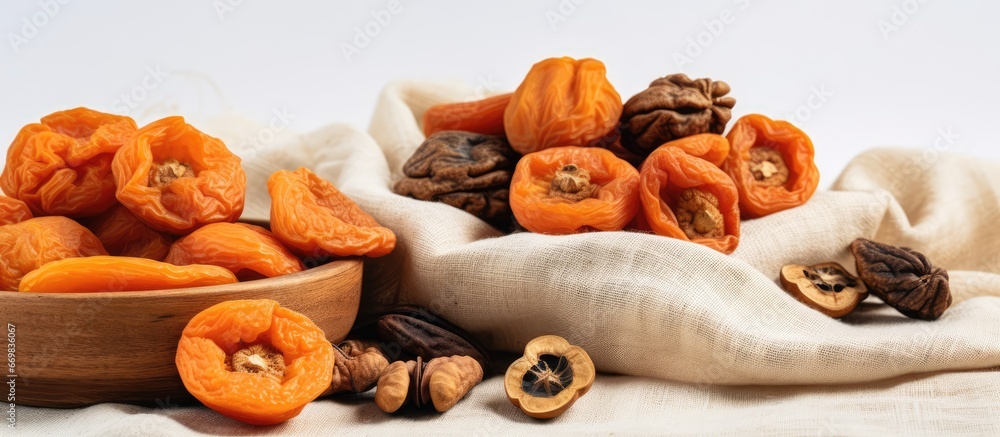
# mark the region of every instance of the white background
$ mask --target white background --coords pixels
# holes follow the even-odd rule
[[[54,111],[82,105],[109,112],[128,112],[141,125],[169,114],[185,115],[193,122],[224,113],[236,113],[267,123],[276,111],[288,114],[290,131],[306,132],[331,122],[346,122],[366,130],[379,91],[389,80],[410,79],[465,82],[487,93],[513,90],[533,63],[550,56],[596,57],[606,63],[610,79],[624,99],[643,89],[654,78],[675,72],[727,81],[737,102],[734,117],[755,111],[794,122],[814,138],[823,186],[829,186],[850,158],[867,148],[884,145],[920,148],[931,163],[941,149],[993,159],[1000,157],[995,145],[1000,61],[1000,3],[985,1],[900,0],[815,2],[767,0],[729,0],[716,2],[573,0],[471,2],[458,0],[426,2],[401,0],[391,13],[389,1],[347,2],[309,2],[246,0],[196,0],[149,2],[29,0],[0,3],[0,29],[5,37],[0,52],[0,144],[5,148],[21,126]]]

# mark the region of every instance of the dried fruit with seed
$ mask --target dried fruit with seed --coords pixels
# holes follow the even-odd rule
[[[596,370],[589,356],[582,348],[572,345],[561,337],[553,335],[545,335],[532,340],[526,345],[524,355],[510,365],[504,377],[504,386],[508,399],[526,414],[535,418],[546,419],[556,417],[563,413],[580,397],[587,393],[595,380]]]
[[[423,129],[425,136],[430,137],[436,133],[444,131],[466,131],[491,136],[505,137],[504,122],[504,113],[513,95],[512,92],[486,98],[478,101],[441,104],[430,107],[423,115]]]
[[[205,226],[180,239],[171,246],[163,262],[180,266],[195,264],[213,265],[223,267],[231,271],[239,280],[244,281],[280,276],[303,271],[303,264],[270,231],[258,226],[242,223],[213,223]]]
[[[238,280],[232,273],[222,267],[203,265],[177,266],[144,258],[135,258],[112,256],[91,256],[65,259],[48,263],[25,275],[18,288],[21,292],[67,293],[162,290],[217,285],[234,283]]]
[[[237,220],[243,211],[246,181],[240,158],[230,152],[222,141],[201,132],[184,121],[183,117],[174,116],[155,121],[137,131],[134,137],[115,155],[112,167],[117,183],[117,199],[151,228],[178,235],[185,235],[206,224],[218,222],[232,222]]]
[[[617,136],[618,120],[622,112],[621,97],[606,77],[606,71],[603,63],[591,58],[577,60],[567,57],[546,59],[534,65],[512,96],[504,115],[504,126],[508,141],[517,152],[525,154],[559,146],[594,146],[611,144]]]
[[[726,254],[732,253],[738,246],[740,234],[740,212],[736,187],[730,178],[718,168],[707,161],[690,155],[678,148],[666,145],[651,153],[643,164],[640,174],[639,198],[642,208],[643,224],[657,234],[701,244]]]
[[[639,184],[639,173],[632,165],[605,149],[582,147],[557,147],[526,155],[517,163],[511,185],[510,203],[517,222],[532,232],[552,234],[571,234],[593,229],[604,231],[620,230],[628,224],[640,209],[637,191]]]
[[[813,195],[819,183],[819,173],[814,161],[814,150],[812,142],[806,134],[788,122],[772,120],[760,114],[749,114],[737,120],[727,137],[731,147],[729,155],[722,167],[729,175],[738,188],[740,209],[743,216],[749,218],[761,217],[803,204]]]
[[[855,257],[858,276],[864,281],[869,291],[900,312],[908,317],[925,320],[937,320],[952,303],[948,272],[942,268],[933,266],[927,258],[921,253],[905,247],[898,247],[865,239],[857,239],[851,245],[851,250]]]
[[[29,219],[33,217],[32,213],[25,203],[19,200],[10,197],[0,196],[0,226],[18,223]]]
[[[322,330],[304,315],[279,306],[277,302],[262,299],[226,301],[212,306],[195,316],[185,327],[177,348],[175,364],[186,389],[203,404],[223,415],[255,425],[270,425],[284,422],[298,415],[305,406],[329,388],[334,372],[334,350]]]
[[[168,234],[150,228],[123,205],[117,204],[102,214],[86,221],[86,225],[100,240],[110,255],[117,256],[146,258],[158,261],[162,261],[167,254],[173,241],[173,237]]]
[[[74,257],[87,257],[108,254],[97,237],[86,228],[71,219],[59,216],[33,218],[14,224],[0,226],[0,290],[16,291],[25,275],[51,262]]]
[[[647,89],[635,95],[625,103],[621,118],[621,142],[624,147],[636,154],[645,157],[662,144],[689,136],[706,133],[722,134],[731,116],[731,111],[736,102],[734,98],[725,96],[731,91],[729,85],[724,82],[703,78],[693,80],[684,74],[673,74],[653,81]]]
[[[305,168],[300,168],[293,172],[282,170],[274,173],[268,180],[268,190],[272,201],[270,215],[272,232],[290,248],[310,257],[339,256],[358,256],[379,257],[389,254],[396,245],[396,235],[390,230],[382,226],[331,183],[321,178]]]
[[[499,228],[509,227],[511,216],[508,196],[512,173],[518,156],[503,138],[459,131],[444,131],[430,135],[407,161],[403,168],[405,177],[394,186],[395,193],[423,200],[442,202],[470,213]]]
[[[58,215],[76,218],[95,216],[115,204],[116,183],[112,171],[112,160],[118,150],[129,141],[136,130],[136,123],[129,117],[103,113],[80,107],[51,114],[42,118],[40,123],[29,124],[22,128],[8,150],[6,164],[0,177],[0,187],[8,195],[25,202],[35,216]]]
[[[868,292],[863,282],[848,272],[839,264],[831,262],[808,266],[792,264],[784,266],[780,273],[780,281],[783,288],[791,295],[804,304],[833,318],[839,318],[853,311],[861,301],[867,297]]]

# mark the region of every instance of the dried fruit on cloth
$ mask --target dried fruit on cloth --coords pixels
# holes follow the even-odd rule
[[[841,317],[853,311],[861,301],[867,297],[868,293],[864,283],[837,263],[830,262],[809,266],[792,264],[784,266],[780,273],[780,281],[784,289],[799,301],[816,310],[835,318]]]
[[[0,177],[0,187],[7,195],[25,202],[34,215],[61,215],[75,218],[92,216],[102,213],[115,203],[115,180],[112,174],[112,160],[116,152],[129,140],[136,130],[136,123],[129,117],[103,113],[83,107],[54,113],[42,118],[40,123],[28,124],[22,128],[8,150],[6,165]]]
[[[73,257],[86,257],[100,255],[108,255],[98,238],[86,228],[71,219],[60,216],[34,218],[17,223],[0,227],[0,290],[17,291],[24,275],[50,262]]]
[[[388,254],[395,248],[396,238],[392,231],[380,225],[349,198],[343,194],[331,183],[319,177],[306,168],[300,168],[293,172],[282,170],[274,173],[268,180],[268,188],[271,198],[271,229],[287,246],[308,256],[321,257],[331,255],[380,257]]]
[[[898,247],[865,239],[857,239],[851,245],[851,250],[855,257],[858,275],[865,283],[870,291],[889,305],[908,317],[925,320],[937,320],[952,303],[948,274],[945,269],[935,266],[921,253],[905,247]]]
[[[117,256],[145,258],[160,261],[167,255],[174,238],[167,234],[150,228],[123,205],[117,204],[104,213],[85,222],[86,226],[98,237],[110,255]]]
[[[393,413],[399,410],[404,404],[409,403],[418,409],[430,404],[439,412],[445,412],[454,406],[473,388],[482,381],[483,369],[477,360],[469,356],[456,356],[440,356],[426,361],[420,355],[409,361],[395,361],[387,367],[378,380],[375,401],[379,408],[388,413]]]
[[[321,329],[304,315],[280,306],[277,302],[264,299],[229,301],[217,304],[197,314],[186,326],[178,345],[175,364],[186,389],[202,403],[223,415],[255,425],[269,425],[284,422],[298,415],[307,403],[315,399],[329,387],[334,373],[334,349]]]
[[[164,290],[235,283],[237,279],[232,273],[221,267],[206,265],[178,266],[149,259],[111,256],[90,256],[92,257],[71,258],[50,262],[27,274],[19,285],[19,292],[66,292],[70,293],[85,292]]]
[[[436,133],[443,131],[464,131],[493,136],[505,137],[504,120],[504,113],[512,97],[512,92],[471,102],[465,102],[441,104],[430,107],[423,115],[423,129],[425,136],[429,137]]]
[[[206,224],[218,222],[234,222],[243,212],[246,181],[240,158],[230,152],[222,141],[201,132],[184,121],[183,117],[175,116],[158,120],[137,131],[133,139],[118,152],[113,161],[113,169],[117,185],[117,199],[146,224],[155,229],[178,235],[184,235]]]
[[[653,152],[642,165],[639,192],[643,217],[650,228],[657,234],[694,242],[726,254],[732,253],[738,246],[740,234],[740,213],[736,186],[726,174],[708,161],[689,155],[680,149],[672,146],[664,146]]]
[[[518,222],[532,232],[555,234],[570,234],[592,229],[605,231],[620,230],[632,220],[639,208],[638,191],[639,173],[632,165],[605,149],[590,147],[557,147],[525,155],[517,164],[511,184],[510,201],[512,210]]]
[[[504,115],[504,125],[507,138],[514,150],[524,154],[559,146],[589,146],[612,143],[617,136],[618,120],[622,112],[621,97],[607,79],[604,63],[590,58],[577,60],[567,57],[546,59],[534,65],[513,95]]]
[[[736,102],[734,98],[724,96],[730,92],[730,86],[724,82],[703,78],[693,80],[684,74],[673,74],[653,81],[647,89],[632,97],[625,103],[621,118],[621,142],[624,147],[632,152],[641,156],[646,156],[664,143],[688,136],[705,133],[722,134],[731,116],[731,111]]]
[[[433,134],[426,139],[403,166],[405,177],[394,186],[394,191],[398,194],[424,200],[441,202],[466,211],[497,227],[506,227],[511,222],[511,213],[508,198],[511,179],[517,155],[503,138],[459,131],[445,131]]]
[[[171,246],[163,262],[178,265],[203,264],[223,267],[231,271],[242,281],[285,275],[303,270],[302,263],[270,232],[262,227],[241,223],[216,223],[207,225],[180,239]]]
[[[589,356],[582,348],[572,345],[560,336],[546,335],[534,339],[527,344],[523,356],[511,364],[504,377],[504,386],[508,399],[526,414],[534,418],[545,419],[553,418],[562,414],[579,398],[587,393],[595,380],[596,370]]]
[[[727,137],[731,147],[730,153],[722,168],[729,174],[739,190],[740,210],[744,217],[753,218],[764,216],[803,204],[813,195],[819,183],[819,172],[814,162],[814,149],[810,138],[803,132],[788,122],[772,120],[765,116],[752,113],[737,120]]]
[[[0,226],[17,223],[27,220],[33,217],[32,213],[25,203],[17,199],[5,196],[0,196]]]

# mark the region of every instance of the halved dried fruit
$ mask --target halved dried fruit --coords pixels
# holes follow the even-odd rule
[[[794,264],[784,266],[781,271],[780,280],[783,288],[790,294],[801,302],[814,309],[835,318],[841,317],[851,312],[868,294],[865,284],[837,263],[831,262],[808,266]]]
[[[531,417],[545,419],[556,417],[566,411],[577,399],[585,394],[593,384],[596,374],[595,368],[588,354],[580,347],[571,345],[567,340],[555,335],[544,335],[531,341],[526,345],[524,356],[512,363],[505,374],[504,383],[506,393],[510,401]]]

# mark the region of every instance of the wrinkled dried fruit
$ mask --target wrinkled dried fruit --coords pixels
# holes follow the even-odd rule
[[[726,174],[709,162],[690,155],[675,147],[666,145],[651,153],[643,164],[640,176],[639,198],[642,206],[643,223],[657,234],[701,244],[726,254],[732,253],[738,246],[740,234],[740,213],[736,186]]]
[[[300,168],[293,172],[282,170],[274,173],[268,180],[268,189],[272,201],[270,215],[272,232],[290,248],[308,256],[321,257],[330,255],[379,257],[389,254],[395,246],[396,238],[394,233],[381,225],[333,185],[305,168]]]
[[[34,218],[17,223],[0,227],[0,290],[16,291],[25,275],[48,263],[66,258],[108,255],[98,238],[86,228],[71,219],[60,216]]]
[[[27,220],[33,217],[31,211],[24,202],[10,197],[0,196],[0,226],[17,223]]]
[[[406,362],[397,361],[388,366],[378,381],[375,397],[375,401],[379,408],[388,413],[393,413],[399,410],[405,403],[409,402],[418,409],[431,403],[438,412],[445,412],[451,408],[482,380],[483,370],[478,361],[470,356],[442,356],[426,361],[418,355],[415,360]]]
[[[504,382],[505,390],[509,400],[526,414],[535,418],[546,419],[555,417],[563,413],[580,397],[587,393],[594,382],[596,370],[588,354],[580,347],[571,345],[563,338],[553,335],[545,335],[530,341],[525,348],[524,356],[512,363],[505,375]]]
[[[670,146],[675,147],[692,156],[703,159],[718,167],[722,165],[729,153],[730,147],[728,140],[723,136],[716,134],[699,134],[682,138],[665,143],[660,147],[666,147]]]
[[[6,164],[0,177],[0,187],[8,195],[25,202],[34,215],[59,215],[77,218],[98,215],[115,204],[115,180],[112,174],[112,160],[116,152],[129,140],[136,130],[136,123],[129,117],[103,113],[82,107],[54,113],[42,118],[40,123],[29,124],[22,128],[8,150]]]
[[[322,330],[306,316],[279,306],[277,302],[263,299],[227,301],[217,304],[196,315],[185,327],[177,348],[175,364],[186,389],[202,403],[223,415],[255,425],[269,425],[284,422],[298,415],[307,403],[315,399],[329,387],[334,373],[334,350]],[[241,368],[231,365],[240,354],[253,366]],[[278,370],[279,357],[284,369]]]
[[[162,262],[174,240],[170,235],[150,228],[123,205],[117,204],[104,213],[85,222],[85,224],[100,240],[110,255],[130,257],[146,258]]]
[[[376,393],[374,399],[378,407],[387,413],[393,413],[397,411],[406,403],[409,398],[411,384],[410,377],[416,362],[409,362],[397,361],[390,364],[381,375],[377,383]]]
[[[851,250],[855,257],[858,274],[870,291],[889,305],[911,318],[926,320],[937,320],[952,303],[947,270],[932,265],[923,254],[908,248],[894,246],[865,239],[857,239],[851,245]]]
[[[555,234],[566,234],[582,232],[591,229],[606,231],[619,230],[629,223],[639,210],[638,194],[639,174],[631,164],[618,158],[608,150],[589,147],[557,147],[526,155],[517,163],[511,185],[511,208],[518,222],[532,232]]]
[[[470,356],[477,360],[484,369],[488,370],[490,366],[489,356],[485,348],[476,342],[468,333],[444,319],[425,310],[411,307],[403,307],[382,316],[377,320],[376,327],[379,335],[384,341],[397,344],[405,351],[428,360],[435,358],[455,355]]]
[[[344,392],[361,393],[366,392],[376,385],[380,377],[389,365],[388,361],[378,348],[372,347],[362,351],[352,350],[350,346],[344,348],[335,346],[335,360],[334,373],[331,386],[324,394]]]
[[[444,131],[466,131],[484,135],[505,137],[504,122],[504,113],[512,97],[512,92],[486,98],[478,101],[441,104],[430,107],[423,115],[423,129],[425,136],[430,137],[436,133]]]
[[[137,131],[134,137],[115,156],[112,166],[117,184],[117,199],[151,228],[177,235],[185,235],[206,224],[218,222],[232,222],[239,218],[243,210],[246,181],[240,158],[230,152],[222,141],[201,132],[185,122],[183,117],[174,116],[155,121]]]
[[[221,267],[205,265],[177,266],[147,259],[111,256],[92,256],[71,258],[50,262],[25,275],[18,288],[22,292],[64,293],[163,290],[236,283],[236,277],[229,271]]]
[[[867,297],[868,292],[863,282],[849,273],[841,265],[831,262],[811,266],[795,265],[787,265],[782,268],[780,275],[780,281],[784,289],[799,301],[816,310],[835,318],[841,317],[851,312],[862,301]]]
[[[813,195],[819,183],[819,173],[814,161],[814,150],[812,142],[806,134],[788,122],[772,120],[760,114],[749,114],[737,120],[727,137],[731,146],[730,153],[722,167],[734,181],[739,191],[740,210],[744,217],[753,218],[764,216],[803,204]]]
[[[464,210],[495,226],[503,228],[510,223],[511,213],[508,201],[509,186],[517,155],[504,139],[470,132],[446,131],[433,134],[416,150],[403,167],[403,171],[406,176],[394,186],[395,193],[418,199],[441,202]]]
[[[692,80],[684,74],[673,74],[653,81],[647,89],[632,97],[625,103],[621,118],[621,142],[624,147],[637,154],[645,157],[662,144],[693,135],[707,133],[722,134],[731,116],[731,111],[736,102],[734,98],[725,96],[730,90],[729,84],[704,78]]]
[[[171,246],[163,262],[180,266],[194,264],[203,264],[223,267],[234,273],[239,280],[245,281],[279,276],[302,271],[303,265],[272,233],[261,227],[243,223],[213,223],[205,226],[180,239]]]
[[[603,63],[591,58],[577,60],[567,57],[546,59],[534,65],[513,95],[504,115],[504,126],[508,141],[517,152],[525,154],[559,146],[590,146],[611,144],[617,135],[618,120],[622,112],[621,97],[606,77],[606,71]]]

